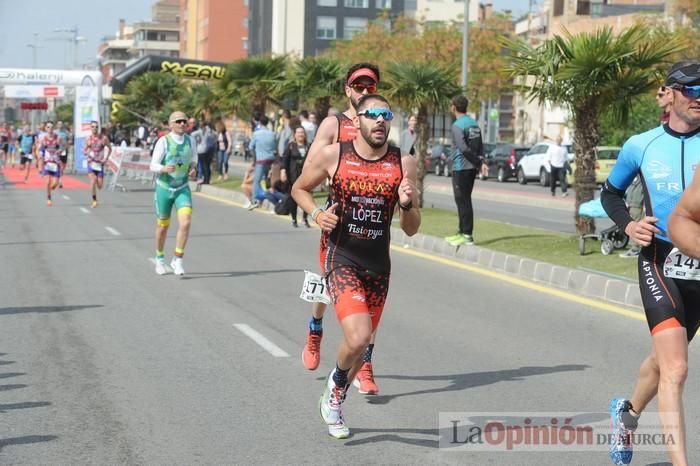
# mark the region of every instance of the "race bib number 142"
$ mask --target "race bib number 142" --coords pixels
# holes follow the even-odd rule
[[[676,248],[674,248],[667,257],[664,263],[664,276],[671,278],[687,280],[700,280],[700,259],[692,258],[684,254]]]

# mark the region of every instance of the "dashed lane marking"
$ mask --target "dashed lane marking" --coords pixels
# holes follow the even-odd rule
[[[264,349],[275,357],[289,357],[289,354],[280,348],[264,336],[246,324],[237,323],[232,325]]]

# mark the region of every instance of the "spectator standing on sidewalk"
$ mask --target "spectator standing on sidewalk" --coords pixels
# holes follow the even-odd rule
[[[566,147],[562,146],[562,137],[558,135],[555,139],[555,144],[550,145],[547,150],[546,156],[549,164],[550,164],[550,185],[551,195],[555,196],[556,187],[557,181],[559,181],[562,193],[562,197],[568,196],[566,178],[567,172],[568,152]]]
[[[291,120],[291,114],[289,110],[284,110],[280,119],[280,122],[278,130],[278,146],[277,150],[278,154],[283,154],[288,145],[293,139],[293,131],[290,124]]]
[[[203,124],[204,146],[204,151],[202,163],[203,175],[203,184],[210,184],[212,169],[212,163],[217,151],[217,134],[208,121]]]
[[[188,124],[190,128],[190,135],[195,147],[198,156],[197,169],[197,183],[200,184],[203,180],[203,173],[202,164],[203,154],[205,150],[203,127],[201,127],[196,120],[191,122],[191,126]]]
[[[452,185],[459,218],[459,232],[455,235],[446,237],[445,239],[451,246],[469,245],[474,244],[473,235],[473,209],[471,196],[476,177],[482,164],[483,146],[481,131],[476,121],[467,115],[468,99],[461,95],[453,98],[451,102],[450,111],[454,116],[455,120],[452,126],[453,152],[451,156],[452,167]]]
[[[228,168],[229,158],[231,151],[231,139],[223,120],[218,120],[215,125],[216,129],[217,143],[217,152],[218,154],[217,163],[219,175],[218,180],[228,180]]]
[[[259,124],[254,132],[248,148],[254,153],[254,176],[253,185],[254,189],[259,185],[260,181],[266,179],[276,155],[277,143],[276,134],[268,128],[269,120],[265,115],[260,116]],[[257,201],[251,197],[250,204],[246,208],[257,207]]]
[[[417,135],[416,131],[417,117],[414,115],[409,115],[407,122],[407,128],[402,131],[400,137],[399,145],[402,153],[406,153],[411,155],[415,155],[415,146]]]
[[[656,94],[656,102],[661,110],[660,121],[662,125],[668,123],[670,117],[672,98],[672,94],[669,89],[664,86],[660,86]]]
[[[281,181],[287,183],[292,186],[296,180],[301,174],[302,170],[308,150],[308,145],[304,128],[300,126],[295,129],[294,136],[294,140],[289,143],[283,153],[282,160],[281,177]],[[297,216],[297,205],[292,197],[290,200],[290,213],[293,227],[298,227]],[[308,228],[310,227],[308,220],[308,214],[304,211],[303,216],[304,225]]]
[[[309,112],[305,110],[301,110],[299,113],[299,117],[301,122],[302,127],[305,129],[308,143],[312,143],[315,137],[318,128],[316,124],[309,119]]]

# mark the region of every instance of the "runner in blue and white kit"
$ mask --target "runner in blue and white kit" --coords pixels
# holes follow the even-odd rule
[[[632,436],[637,424],[637,419],[650,401],[657,395],[662,428],[667,439],[674,438],[669,451],[674,466],[687,465],[682,392],[687,375],[688,345],[700,325],[700,263],[685,256],[673,246],[668,232],[669,218],[700,162],[700,63],[683,62],[673,65],[664,85],[672,91],[670,120],[667,124],[630,138],[624,145],[615,166],[602,190],[601,199],[608,216],[633,240],[643,246],[639,258],[639,284],[646,317],[652,337],[652,353],[643,361],[633,395],[629,398],[614,398],[609,405],[614,428],[609,454],[614,464],[629,464],[632,457]],[[640,176],[644,190],[645,216],[638,222],[633,221],[626,209],[623,198],[625,190],[636,176]]]

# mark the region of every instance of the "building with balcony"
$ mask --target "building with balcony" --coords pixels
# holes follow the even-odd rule
[[[152,7],[152,21],[135,22],[132,26],[133,34],[133,42],[128,51],[130,58],[130,63],[148,55],[156,55],[174,57],[178,57],[180,48],[179,40],[180,20],[179,0],[157,0]]]
[[[515,31],[518,36],[534,45],[554,36],[562,34],[565,29],[573,34],[593,31],[604,26],[609,26],[616,32],[621,32],[635,24],[641,14],[664,14],[666,6],[665,0],[542,0],[539,8],[515,22]],[[517,94],[514,99],[514,138],[517,143],[530,144],[543,139],[561,135],[565,140],[570,139],[569,128],[570,117],[566,109],[550,105],[541,106],[536,102],[529,102],[523,94]]]
[[[634,25],[639,14],[662,14],[665,10],[665,0],[549,0],[550,4],[549,14],[550,34],[561,34],[565,29],[574,34],[582,32],[589,32],[603,26],[610,26],[616,32],[622,31]]]
[[[133,27],[125,25],[125,19],[119,19],[119,27],[115,35],[110,37],[105,37],[99,47],[97,57],[100,70],[103,76],[103,83],[107,84],[111,81],[112,77],[118,73],[126,67],[131,58],[129,51],[133,44]]]
[[[180,18],[180,56],[193,59],[222,62],[230,62],[247,57],[248,53],[248,0],[179,0]]]
[[[388,20],[404,13],[404,0],[257,0],[249,3],[249,56],[257,56],[269,53],[274,55],[291,54],[301,57],[318,55],[326,49],[336,40],[349,39],[356,33],[367,29],[369,22],[388,12]]]

